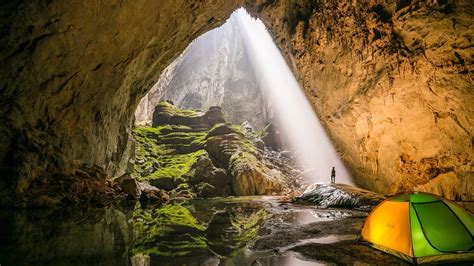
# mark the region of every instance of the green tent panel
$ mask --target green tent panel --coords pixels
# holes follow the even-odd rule
[[[374,247],[413,263],[426,263],[456,261],[474,261],[474,219],[473,215],[459,205],[438,196],[426,193],[416,193],[399,195],[389,198],[374,208],[365,221],[361,234],[362,239]]]

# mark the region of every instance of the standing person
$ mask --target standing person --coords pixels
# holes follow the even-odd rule
[[[334,184],[335,184],[335,178],[336,174],[335,167],[332,167],[331,174],[331,183]]]

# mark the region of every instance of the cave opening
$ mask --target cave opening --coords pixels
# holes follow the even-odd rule
[[[272,164],[271,168],[279,170],[291,180],[298,179],[298,189],[309,183],[326,183],[330,181],[332,166],[337,171],[337,182],[354,185],[353,181],[293,74],[262,21],[257,18],[252,18],[244,8],[235,10],[223,25],[200,36],[189,45],[182,54],[163,71],[159,80],[141,100],[135,112],[135,136],[138,141],[136,165],[132,174],[135,178],[149,181],[160,188],[175,189],[180,185],[175,180],[198,167],[198,162],[203,155],[209,157],[213,165],[233,175],[232,161],[220,158],[227,155],[213,151],[203,134],[209,134],[218,123],[224,122],[241,129],[245,136],[269,161],[262,160],[265,164]],[[266,194],[270,191],[276,192],[275,187],[243,189],[236,183],[241,181],[230,180],[231,186],[228,193],[240,195]],[[223,120],[214,121],[208,128],[197,125],[203,121],[191,121],[193,116],[204,117],[215,108],[221,109]],[[148,148],[144,147],[150,127],[158,129],[161,140],[157,141],[160,147]],[[200,194],[205,190],[212,195],[211,188],[193,188],[194,192]],[[174,171],[175,186],[170,185],[174,181],[165,179]],[[152,149],[162,151],[162,157],[157,159]],[[291,171],[277,165],[291,164]],[[163,126],[173,127],[169,130],[160,130]],[[189,132],[179,127],[192,127]],[[184,166],[180,169],[176,169],[176,163]],[[200,141],[204,142],[200,148],[196,143]],[[187,147],[195,145],[195,149]]]
[[[417,238],[409,252],[431,245],[429,227],[464,243],[447,258],[473,260],[472,243],[472,215],[456,204],[420,191],[434,193],[472,207],[472,148],[471,118],[472,100],[472,1],[331,1],[294,0],[250,1],[234,0],[174,1],[99,1],[91,3],[54,1],[17,1],[0,7],[2,61],[0,79],[0,226],[0,265],[255,265],[374,264],[402,264],[407,254],[397,257],[377,251],[358,240],[366,234],[375,247],[378,237],[390,244],[382,249]],[[398,242],[397,224],[414,230]],[[447,222],[458,219],[456,228],[442,231]],[[336,184],[329,184],[333,165],[337,168]],[[441,255],[436,249],[423,254]],[[363,189],[355,188],[350,175]],[[423,262],[415,257],[407,262]],[[346,172],[342,159],[351,173]]]

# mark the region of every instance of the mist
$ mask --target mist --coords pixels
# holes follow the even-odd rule
[[[263,23],[258,19],[252,18],[245,9],[240,8],[232,15],[237,18],[237,22],[241,31],[244,44],[250,55],[250,61],[259,80],[259,86],[269,106],[274,113],[274,120],[281,132],[283,142],[287,144],[289,149],[296,155],[298,163],[306,170],[304,175],[307,181],[316,183],[323,182],[329,182],[332,167],[336,167],[336,183],[354,184],[352,178],[334,148],[327,134],[283,57]]]

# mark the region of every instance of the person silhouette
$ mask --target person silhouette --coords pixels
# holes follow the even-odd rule
[[[332,167],[331,174],[331,183],[334,184],[335,184],[335,180],[336,174],[335,167]]]

